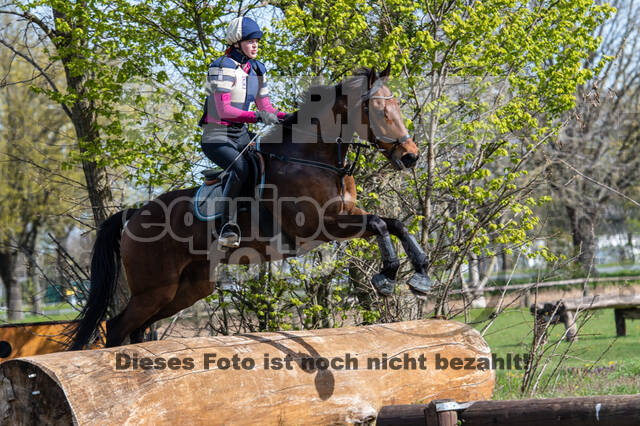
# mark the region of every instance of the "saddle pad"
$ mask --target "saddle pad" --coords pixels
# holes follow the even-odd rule
[[[223,181],[219,181],[212,185],[203,184],[196,193],[193,202],[194,212],[197,218],[203,221],[215,220],[221,216],[222,212],[223,202],[216,201],[222,197],[224,188]]]
[[[206,221],[214,220],[222,216],[223,203],[218,201],[222,196],[227,179],[221,179],[211,185],[203,184],[197,191],[193,199],[193,209],[196,216],[199,220]],[[265,180],[264,165],[264,161],[261,155],[257,152],[250,152],[247,158],[252,171],[250,192],[244,191],[240,195],[253,197],[257,195],[259,200],[262,196]],[[248,211],[247,207],[239,207],[238,212]],[[259,193],[254,193],[256,187]]]

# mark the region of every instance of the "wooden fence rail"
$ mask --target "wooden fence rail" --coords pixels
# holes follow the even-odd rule
[[[585,277],[576,279],[553,281],[538,283],[534,282],[522,284],[516,284],[501,286],[485,287],[481,290],[484,292],[495,291],[505,291],[503,290],[512,291],[517,290],[541,288],[559,286],[583,284],[585,283]],[[640,281],[640,276],[628,276],[626,277],[607,277],[589,278],[588,283],[619,282]],[[449,294],[461,294],[465,291],[461,289],[456,289],[449,292]],[[473,289],[469,289],[470,292]]]
[[[428,404],[386,406],[381,409],[377,418],[377,426],[454,426],[460,423],[466,426],[509,426],[513,425],[524,426],[583,426],[588,425],[611,426],[627,426],[638,425],[640,421],[640,395],[613,395],[576,398],[534,399],[502,401],[482,401],[460,404],[450,401],[433,401]]]

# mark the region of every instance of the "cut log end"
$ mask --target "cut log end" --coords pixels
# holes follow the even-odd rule
[[[2,364],[2,373],[0,387],[0,413],[2,413],[2,424],[23,425],[39,424],[56,425],[68,425],[73,423],[71,408],[62,388],[51,376],[31,363],[20,360],[13,360]]]

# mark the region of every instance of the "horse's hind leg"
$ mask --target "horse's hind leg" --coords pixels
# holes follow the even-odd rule
[[[107,322],[107,328],[106,347],[111,347],[121,345],[125,338],[145,324],[150,318],[173,300],[179,285],[178,272],[168,273],[164,270],[151,275],[147,270],[137,268],[133,265],[129,265],[125,263],[125,269],[132,295],[125,309],[119,314]]]
[[[199,300],[208,296],[213,292],[215,285],[214,281],[210,281],[209,270],[209,261],[197,261],[189,264],[183,271],[180,278],[180,284],[173,300],[154,315],[138,330],[142,332],[150,325],[159,320],[170,317],[175,314],[193,305]],[[137,333],[141,336],[143,334]]]
[[[130,343],[133,344],[140,343],[144,341],[144,334],[147,327],[145,324],[132,332],[129,337],[130,337]]]
[[[106,347],[120,346],[126,337],[146,323],[148,319],[160,310],[172,300],[178,287],[177,283],[158,288],[154,288],[150,290],[140,294],[133,295],[122,314],[114,318],[114,321],[108,324],[107,331]]]

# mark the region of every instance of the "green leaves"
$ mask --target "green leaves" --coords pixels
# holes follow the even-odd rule
[[[275,12],[260,47],[260,59],[268,64],[271,74],[294,76],[323,74],[336,81],[362,65],[380,69],[390,62],[393,78],[388,83],[403,104],[406,122],[422,154],[414,174],[389,174],[382,156],[360,156],[358,166],[363,178],[358,181],[361,207],[400,216],[426,246],[433,264],[452,271],[469,252],[492,254],[497,244],[527,247],[530,231],[539,224],[532,209],[548,199],[531,192],[536,181],[528,173],[528,160],[541,142],[551,139],[559,130],[558,117],[574,106],[576,86],[588,80],[607,58],[588,69],[583,65],[600,42],[593,32],[614,11],[607,5],[596,5],[593,0],[567,0],[532,2],[517,0],[456,1],[435,2],[400,0],[369,1],[361,0],[277,1],[258,11],[259,3],[175,1],[164,0],[69,2],[45,0],[22,3],[23,10],[34,11],[47,7],[57,7],[50,60],[64,60],[70,78],[83,84],[58,91],[40,89],[58,103],[70,106],[92,106],[99,137],[83,143],[70,157],[72,162],[90,158],[99,164],[124,170],[135,185],[160,186],[175,182],[191,183],[192,164],[200,159],[197,122],[204,99],[203,85],[208,63],[223,52],[225,25],[240,7],[254,8],[253,12]],[[291,304],[308,312],[313,322],[324,315],[327,304],[292,295]],[[355,255],[376,261],[376,252],[366,243],[354,243],[347,248]],[[272,306],[271,300],[255,301],[256,311],[266,318]],[[312,274],[298,272],[297,279],[315,289]],[[324,300],[345,300],[342,290]],[[273,93],[290,102],[290,91]]]

